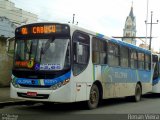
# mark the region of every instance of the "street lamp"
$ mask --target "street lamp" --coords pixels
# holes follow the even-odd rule
[[[152,24],[158,24],[158,19],[156,23],[153,23],[152,20],[153,15],[153,11],[151,11],[151,22],[149,23],[146,22],[148,21],[145,21],[145,24],[150,24],[150,37],[149,50],[151,50],[151,46],[152,38]]]
[[[75,14],[73,14],[72,23],[73,25],[75,22]],[[78,25],[78,21],[77,20],[76,25]],[[68,23],[71,23],[69,20]]]

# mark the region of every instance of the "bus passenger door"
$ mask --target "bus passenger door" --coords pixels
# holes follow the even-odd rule
[[[90,54],[90,39],[89,35],[88,35],[84,33],[79,31],[75,31],[73,35],[73,40],[72,45],[73,51],[72,56],[73,54],[72,60],[73,66],[72,68],[74,77],[74,81],[76,89],[76,95],[75,97],[76,101],[82,101],[87,100],[87,83],[91,78],[92,77],[88,74],[89,72],[90,71],[88,66]]]

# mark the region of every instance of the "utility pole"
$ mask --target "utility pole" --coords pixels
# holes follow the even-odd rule
[[[147,0],[147,10],[146,17],[146,21],[144,22],[148,22],[148,12],[149,4],[149,0]],[[148,31],[147,27],[148,28],[146,23],[146,35],[145,46],[146,50],[147,48],[147,37],[148,35],[147,34],[147,29]]]
[[[152,38],[152,24],[158,24],[158,19],[156,23],[153,23],[152,21],[153,15],[153,11],[151,11],[151,22],[149,23],[147,23],[147,21],[144,22],[147,24],[150,24],[150,37],[149,50],[151,50]]]

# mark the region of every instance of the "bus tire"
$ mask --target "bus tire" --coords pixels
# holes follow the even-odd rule
[[[135,93],[134,100],[135,102],[139,102],[141,99],[142,94],[142,90],[140,84],[137,84],[135,89]]]
[[[99,100],[100,96],[98,86],[95,84],[93,84],[90,91],[89,100],[87,101],[88,109],[93,109],[97,108],[97,107],[99,103],[100,98]]]

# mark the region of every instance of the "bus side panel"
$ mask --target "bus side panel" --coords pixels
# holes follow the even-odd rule
[[[151,92],[152,88],[152,84],[151,75],[151,71],[138,70],[140,71],[138,71],[139,75],[138,73],[139,77],[139,80],[142,84],[142,94],[144,94],[148,92]]]
[[[73,80],[75,84],[76,88],[75,90],[76,92],[75,101],[82,101],[89,100],[90,90],[93,83],[94,82],[93,79],[92,66],[91,61],[90,61],[87,67],[83,72],[76,76],[73,76]]]
[[[106,65],[93,65],[94,79],[97,80],[101,81],[103,89],[103,99],[116,97],[116,92],[117,94],[116,90],[115,83],[113,83],[113,79],[112,75],[113,77],[111,70],[112,72],[111,68]]]
[[[135,84],[133,83],[132,82],[131,76],[132,78],[132,73],[130,69],[117,67],[102,66],[102,80],[104,83],[104,94],[105,92],[104,98],[106,98],[121,97],[129,95],[134,93],[133,91]],[[130,83],[130,89],[128,89],[128,84],[126,83]],[[133,89],[131,89],[132,87]]]
[[[132,69],[116,67],[102,66],[102,72],[101,70],[102,76],[102,77],[101,81],[103,82],[104,98],[121,97],[134,95],[135,93],[135,89],[137,82],[140,82],[142,86],[142,94],[152,91],[151,90],[151,71],[147,71],[141,70]]]
[[[155,78],[152,88],[152,92],[155,93],[160,93],[160,78],[159,76],[156,80]]]

